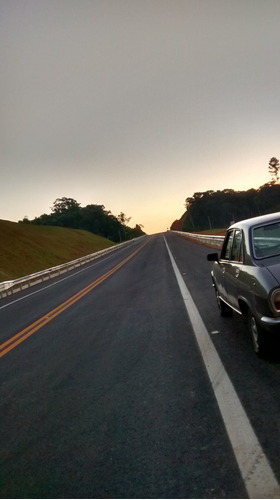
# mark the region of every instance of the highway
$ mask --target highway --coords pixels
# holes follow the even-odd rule
[[[210,276],[211,266],[205,256],[213,250],[185,239],[171,232],[142,238],[65,275],[0,300],[1,412],[0,440],[1,444],[0,491],[1,498],[280,498],[280,355],[272,355],[267,359],[259,359],[253,352],[245,324],[238,315],[225,319],[219,316]]]

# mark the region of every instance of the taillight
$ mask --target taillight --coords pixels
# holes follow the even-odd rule
[[[274,307],[275,310],[280,313],[280,290],[275,290],[272,295],[272,303]]]

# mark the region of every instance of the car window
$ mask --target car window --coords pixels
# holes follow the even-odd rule
[[[231,259],[230,258],[232,246],[234,234],[234,231],[230,231],[227,236],[225,242],[224,246],[221,253],[221,258],[227,260]]]
[[[233,230],[229,232],[226,238],[224,246],[221,253],[221,258],[225,260],[237,261],[238,262],[243,262],[243,238],[241,230],[237,229],[238,230]]]
[[[280,255],[280,224],[279,222],[255,228],[253,230],[253,242],[254,254],[256,258],[263,258],[270,257],[276,255]]]
[[[243,248],[242,239],[243,241],[242,235],[242,231],[238,229],[238,230],[235,231],[234,238],[232,246],[231,255],[230,260],[239,262],[243,262]]]

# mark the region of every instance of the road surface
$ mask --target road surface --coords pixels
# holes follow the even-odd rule
[[[253,352],[245,326],[240,317],[222,318],[218,314],[210,275],[211,265],[205,258],[210,249],[169,232],[141,239],[66,275],[1,300],[0,305],[1,424],[0,429],[1,454],[0,491],[2,498],[234,498],[279,497],[280,465],[280,402],[279,393],[280,365],[279,358],[260,360]]]

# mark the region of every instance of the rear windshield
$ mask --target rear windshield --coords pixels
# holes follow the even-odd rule
[[[259,227],[253,229],[253,240],[254,254],[256,258],[263,258],[270,257],[276,255],[280,255],[280,223],[275,223]]]

